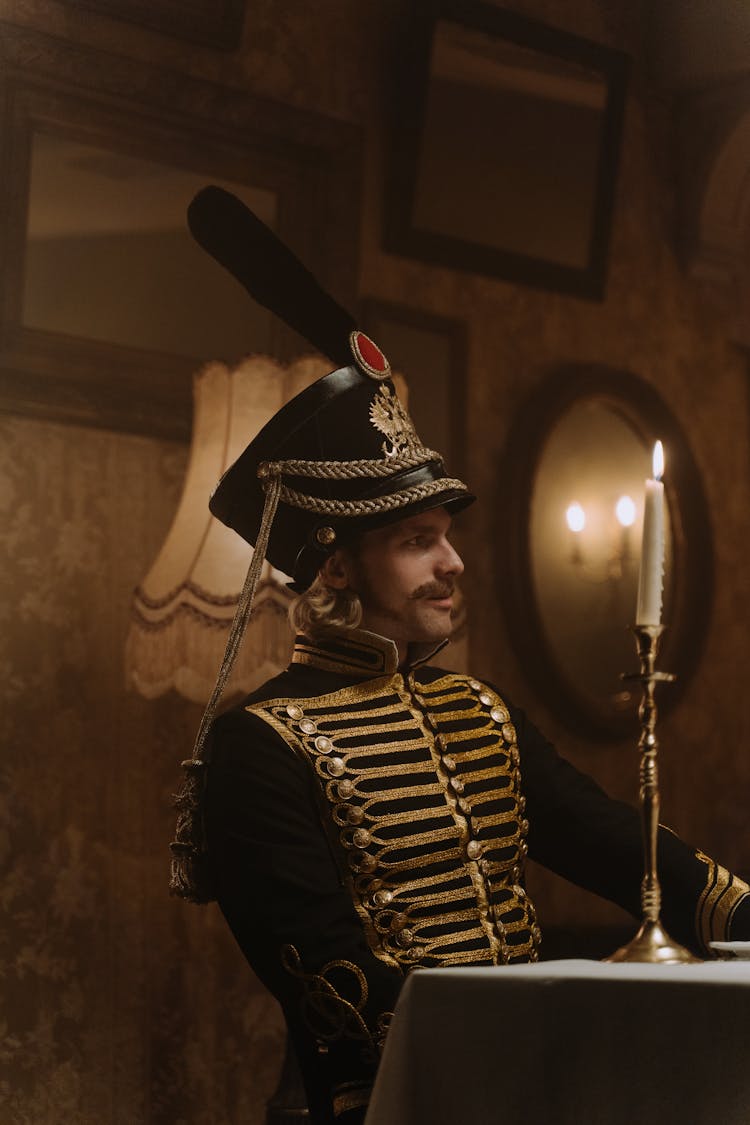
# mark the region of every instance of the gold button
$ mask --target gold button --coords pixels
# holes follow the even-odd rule
[[[506,723],[509,717],[507,712],[503,709],[498,707],[493,707],[490,713],[493,720],[499,723]]]
[[[479,699],[482,704],[486,706],[491,706],[493,701],[491,696],[485,692],[480,692]]]
[[[520,826],[522,834],[525,835],[528,833],[529,827],[529,821],[526,819],[521,819]]]
[[[356,807],[350,807],[347,812],[347,819],[350,824],[360,824],[364,820],[365,814],[363,809],[355,806]]]
[[[447,747],[446,739],[441,735],[437,735],[435,738],[435,744],[436,748],[441,754],[444,753]]]
[[[527,802],[525,797],[522,796],[519,801],[518,806],[520,812],[522,813],[525,811]]]
[[[316,738],[314,744],[316,748],[320,753],[327,754],[333,750],[333,744],[330,739],[321,735]]]
[[[315,534],[316,541],[322,546],[331,546],[336,540],[336,532],[331,526],[323,526],[316,529]]]
[[[310,719],[302,719],[300,726],[301,731],[306,734],[312,734],[316,732],[317,728],[316,723]]]
[[[445,769],[452,773],[456,772],[457,766],[455,760],[447,755],[442,758]]]
[[[520,844],[519,850],[522,856],[527,856],[528,852],[528,845],[525,841]]]
[[[288,716],[294,720],[298,720],[302,718],[304,713],[302,709],[298,706],[294,704],[289,704],[286,709]]]
[[[466,853],[469,859],[474,860],[478,859],[482,853],[482,846],[480,842],[476,840],[470,840],[466,847]]]
[[[377,861],[375,857],[367,853],[363,853],[358,858],[357,866],[359,870],[366,872],[374,871],[377,867]]]
[[[468,801],[462,798],[458,802],[458,806],[460,810],[465,816],[469,816],[471,813],[471,807]]]
[[[352,841],[357,848],[366,848],[371,841],[371,836],[369,831],[365,829],[356,829],[352,836]]]
[[[450,780],[450,784],[454,791],[459,794],[463,792],[465,787],[463,781],[459,778],[453,776]]]
[[[404,930],[408,923],[408,915],[404,913],[395,913],[392,918],[390,924],[391,929],[395,932],[399,932]]]
[[[325,763],[326,767],[329,774],[334,777],[340,777],[344,772],[345,768],[343,760],[338,757],[329,758]]]
[[[517,882],[520,877],[520,866],[514,866],[511,873],[511,877],[513,882]]]
[[[510,742],[514,742],[515,736],[515,732],[513,726],[509,723],[506,722],[502,727],[502,731],[503,737],[506,741]]]
[[[479,691],[482,685],[478,681],[474,680],[470,680],[469,683],[470,688],[475,691]]]
[[[412,945],[414,940],[413,930],[406,928],[401,930],[396,939],[399,945],[403,947],[408,947]]]
[[[418,959],[423,957],[427,951],[425,947],[417,945],[413,945],[410,949],[410,954],[412,958]]]
[[[347,779],[346,779],[339,782],[336,788],[339,796],[343,799],[347,799],[352,796],[355,790],[355,786],[353,782]],[[329,772],[331,772],[329,765]]]
[[[379,908],[387,906],[393,901],[393,892],[386,889],[384,890],[380,890],[375,893],[372,900],[374,905]]]

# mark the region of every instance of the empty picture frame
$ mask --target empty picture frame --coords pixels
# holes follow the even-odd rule
[[[397,68],[385,208],[385,243],[387,250],[439,264],[596,300],[604,295],[611,220],[626,91],[627,55],[488,4],[463,0],[435,0],[416,7],[410,27],[405,31],[403,57]]]
[[[210,182],[228,186],[267,221],[334,295],[350,294],[356,285],[360,187],[361,135],[358,127],[235,91],[155,65],[60,41],[0,21],[0,394],[0,411],[188,441],[191,430],[192,374],[210,358],[233,364],[246,353],[268,352],[285,361],[311,347],[258,306],[232,277],[197,246],[188,231],[184,212],[193,193]]]

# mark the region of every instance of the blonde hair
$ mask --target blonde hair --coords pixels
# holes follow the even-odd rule
[[[348,588],[335,590],[327,585],[319,574],[310,587],[291,604],[289,611],[289,619],[292,627],[296,632],[313,639],[330,629],[343,627],[356,628],[360,623],[362,616],[362,606],[358,593]]]

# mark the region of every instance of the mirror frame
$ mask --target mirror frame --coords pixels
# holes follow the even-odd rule
[[[356,291],[361,189],[362,137],[360,128],[137,60],[66,43],[0,20],[0,411],[186,441],[190,438],[192,411],[192,375],[203,360],[29,328],[21,321],[32,136],[35,130],[200,173],[209,184],[215,178],[272,189],[278,200],[278,232],[331,293],[347,302]],[[273,351],[281,360],[311,350],[310,345],[278,322],[274,328]]]
[[[540,289],[570,293],[597,301],[604,297],[613,208],[626,95],[629,57],[621,52],[477,0],[426,0],[412,6],[410,23],[400,35],[401,53],[396,63],[391,112],[390,146],[385,207],[384,247],[391,252],[479,274],[503,278]],[[421,137],[425,126],[431,49],[435,25],[443,18],[563,61],[580,64],[602,75],[607,90],[587,260],[584,267],[567,265],[416,227],[414,211]]]
[[[552,371],[522,405],[507,442],[499,472],[501,490],[498,507],[503,523],[496,536],[508,553],[498,564],[504,579],[498,584],[512,645],[525,677],[559,720],[576,735],[601,742],[616,742],[637,732],[636,716],[595,707],[570,681],[550,645],[540,612],[533,581],[529,515],[537,476],[549,436],[563,415],[579,402],[592,397],[607,404],[628,422],[647,449],[659,437],[669,452],[665,485],[672,530],[673,570],[672,621],[666,623],[659,660],[661,669],[677,674],[677,681],[659,693],[659,711],[665,714],[676,706],[688,687],[702,653],[710,621],[713,598],[714,559],[708,506],[700,472],[679,422],[654,388],[630,372],[599,365],[569,365]],[[632,666],[621,671],[637,672],[637,661],[634,642]],[[644,452],[645,481],[648,457]]]

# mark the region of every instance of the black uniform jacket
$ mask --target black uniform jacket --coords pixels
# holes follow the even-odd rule
[[[635,809],[608,798],[595,782],[561,758],[533,725],[488,683],[417,662],[399,671],[394,643],[361,630],[340,630],[315,643],[298,637],[290,667],[213,724],[204,819],[219,904],[253,969],[282,1005],[300,1063],[314,1122],[361,1120],[380,1051],[405,974],[415,967],[500,964],[537,959],[541,934],[522,879],[526,855],[581,886],[616,902],[638,917],[643,866],[640,819]],[[663,828],[658,843],[664,926],[681,942],[700,951],[709,940],[750,936],[750,887]]]

